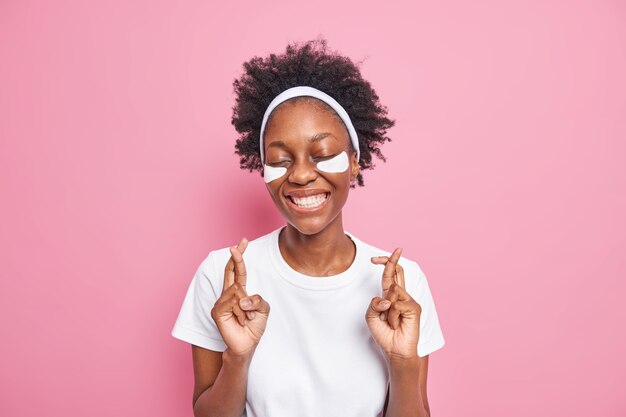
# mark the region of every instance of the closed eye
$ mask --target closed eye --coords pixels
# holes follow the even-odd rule
[[[316,161],[322,161],[326,160],[331,159],[338,155],[339,154],[335,154],[331,155],[325,156],[314,157],[313,160]]]
[[[273,167],[282,166],[289,163],[291,161],[287,160],[283,160],[281,161],[270,162],[266,165],[268,165]]]

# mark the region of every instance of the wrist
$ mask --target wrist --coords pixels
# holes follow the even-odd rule
[[[248,366],[250,363],[254,354],[255,347],[243,353],[237,353],[233,352],[229,347],[223,352],[222,357],[223,362],[231,365]]]
[[[385,355],[386,361],[389,369],[396,369],[419,368],[419,357],[416,352],[414,355],[401,355],[390,353]]]

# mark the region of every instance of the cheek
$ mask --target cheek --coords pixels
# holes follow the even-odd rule
[[[342,206],[344,205],[347,200],[350,193],[350,177],[349,172],[344,172],[342,173],[328,174],[324,174],[324,175],[328,182],[332,184],[334,189],[333,193],[335,202]]]
[[[277,207],[280,206],[281,202],[280,191],[279,192],[280,188],[276,183],[273,183],[269,182],[271,183],[266,183],[266,188],[269,193],[270,196],[274,203]]]
[[[328,173],[340,173],[344,172],[348,169],[349,165],[349,160],[346,152],[344,151],[329,160],[318,162],[316,167],[321,171]]]

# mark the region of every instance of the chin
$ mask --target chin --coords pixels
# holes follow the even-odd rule
[[[288,223],[294,228],[304,235],[314,235],[319,233],[324,230],[327,225],[323,225],[311,224],[308,222],[295,222],[288,220]]]
[[[296,218],[284,216],[287,223],[304,235],[314,235],[319,233],[323,231],[333,223],[337,216],[333,218]]]

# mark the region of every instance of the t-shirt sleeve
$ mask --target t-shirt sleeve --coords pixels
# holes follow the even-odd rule
[[[171,333],[173,337],[210,350],[223,352],[227,347],[211,315],[211,311],[222,290],[223,278],[218,275],[215,267],[214,252],[210,252],[208,256],[203,260],[194,275],[189,286],[177,319]]]
[[[425,275],[418,264],[413,261],[409,261],[408,264],[412,278],[407,277],[407,271],[405,271],[405,280],[407,287],[407,292],[421,305],[420,330],[417,349],[419,358],[425,356],[443,347],[445,342],[439,322],[437,313],[432,295]]]

